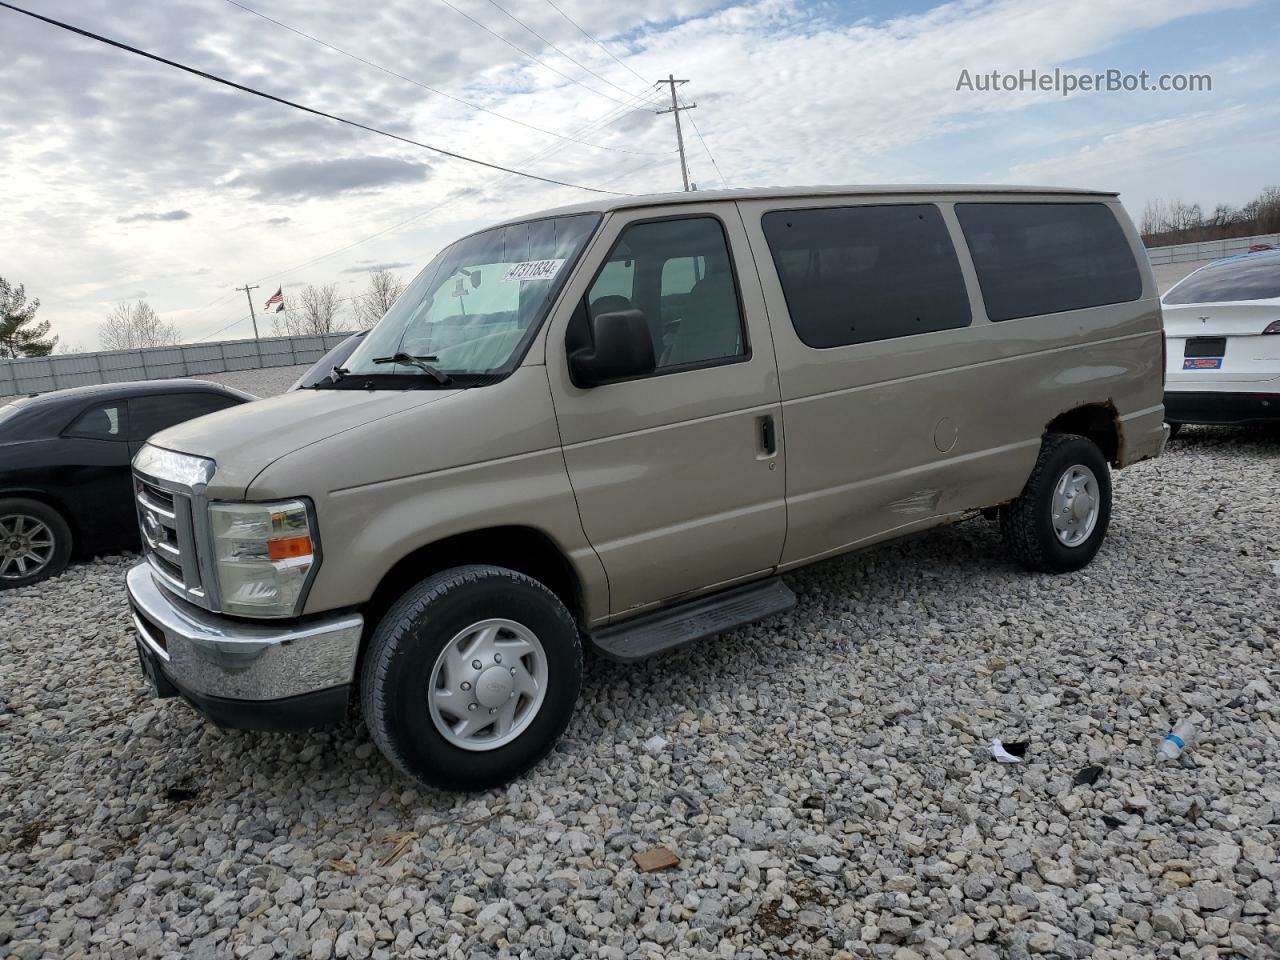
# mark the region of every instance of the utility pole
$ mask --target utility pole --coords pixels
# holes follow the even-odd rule
[[[690,186],[680,121],[679,112],[695,108],[696,104],[679,105],[676,94],[676,86],[685,84],[690,81],[684,79],[678,80],[670,73],[668,80],[656,82],[654,86],[669,85],[672,105],[669,109],[655,111],[659,115],[670,113],[674,115],[677,142],[680,159],[684,191],[690,191]]]
[[[245,292],[250,308],[255,340],[259,340],[259,335],[256,320],[256,316],[253,305],[250,291],[259,287],[256,285],[247,285],[240,288],[236,288],[236,290]]]

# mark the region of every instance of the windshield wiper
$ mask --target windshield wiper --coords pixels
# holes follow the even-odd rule
[[[401,352],[388,357],[375,358],[371,361],[376,364],[392,363],[413,366],[430,376],[441,386],[449,385],[453,379],[430,364],[433,362],[439,359],[434,355],[412,355]]]

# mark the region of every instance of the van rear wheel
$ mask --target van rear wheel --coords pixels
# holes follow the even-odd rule
[[[1058,573],[1077,570],[1088,564],[1098,552],[1109,524],[1112,502],[1112,488],[1108,463],[1098,446],[1086,437],[1070,434],[1051,434],[1044,441],[1034,469],[1020,496],[1001,510],[1001,529],[1010,551],[1022,565],[1036,571]]]
[[[399,770],[429,786],[451,790],[482,790],[502,784],[529,770],[550,751],[570,721],[581,683],[582,652],[576,623],[559,599],[546,586],[523,574],[495,566],[469,565],[446,571],[424,580],[393,605],[376,628],[362,670],[361,695],[366,722],[375,743]]]

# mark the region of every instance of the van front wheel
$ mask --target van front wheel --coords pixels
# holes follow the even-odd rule
[[[1090,562],[1099,550],[1110,520],[1112,500],[1112,489],[1108,463],[1097,445],[1085,437],[1069,434],[1051,434],[1044,441],[1034,469],[1021,495],[1001,510],[1001,530],[1010,551],[1021,564],[1033,570],[1056,573],[1078,570]]]
[[[362,670],[361,693],[366,722],[375,743],[389,760],[404,773],[430,786],[451,790],[481,790],[503,784],[530,769],[549,752],[566,727],[574,708],[581,683],[582,657],[577,625],[560,600],[541,583],[513,570],[470,564],[425,579],[391,607],[376,629]]]

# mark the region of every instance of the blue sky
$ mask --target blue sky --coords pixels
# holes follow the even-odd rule
[[[494,0],[544,37],[542,41],[487,0],[448,2],[543,62],[535,62],[438,0],[388,0],[367,9],[331,0],[240,0],[244,5],[433,87],[544,129],[585,139],[591,147],[570,143],[459,104],[332,52],[224,0],[133,0],[126,19],[115,0],[25,0],[34,9],[280,94],[445,147],[565,180],[635,193],[679,188],[671,121],[640,101],[650,80],[671,72],[688,77],[690,170],[700,187],[876,182],[1020,182],[1118,189],[1136,219],[1149,198],[1239,204],[1280,180],[1280,75],[1275,56],[1280,25],[1278,0],[1129,0],[813,3],[796,0],[680,0],[635,6],[608,0],[558,0],[558,6],[607,48],[608,54],[544,0]],[[385,263],[406,277],[447,241],[486,222],[589,197],[583,192],[508,178],[236,94],[0,11],[0,50],[10,65],[0,95],[0,166],[7,174],[6,216],[0,219],[0,272],[43,300],[42,313],[72,343],[95,348],[98,325],[116,300],[143,296],[192,339],[249,334],[244,301],[232,288],[250,280],[265,288],[336,281],[344,297],[359,292],[371,267]],[[1212,74],[1211,93],[985,93],[955,90],[960,71],[1054,69]]]

